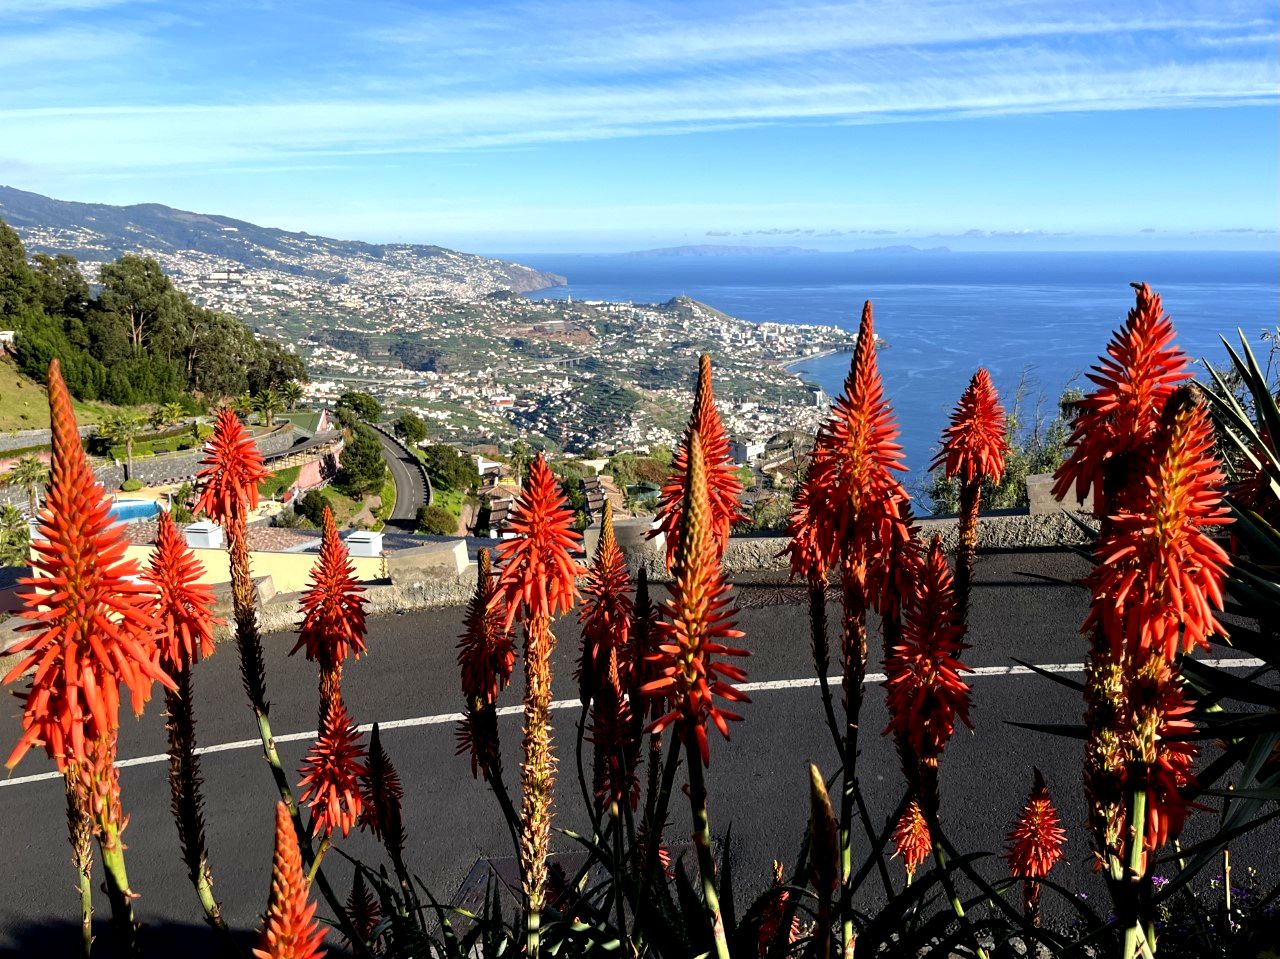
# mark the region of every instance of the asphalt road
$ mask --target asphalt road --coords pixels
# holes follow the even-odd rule
[[[415,460],[399,445],[380,431],[374,430],[384,451],[384,457],[391,472],[396,489],[396,503],[388,524],[398,527],[412,533],[416,528],[417,509],[426,504],[426,491],[421,472]]]
[[[960,849],[997,851],[1028,790],[1033,763],[1044,770],[1069,831],[1067,859],[1056,878],[1101,895],[1092,873],[1079,780],[1080,745],[1019,730],[1004,720],[1058,722],[1078,720],[1082,705],[1072,692],[1039,676],[1008,672],[1012,658],[1073,668],[1085,654],[1077,629],[1087,610],[1084,591],[1020,575],[1077,576],[1084,566],[1070,553],[1043,552],[983,555],[974,595],[968,664],[979,669],[972,680],[974,732],[958,732],[942,763],[942,817],[949,835]],[[451,897],[478,858],[511,855],[510,841],[490,792],[471,778],[468,760],[454,755],[454,727],[449,717],[459,704],[453,649],[462,613],[460,608],[373,619],[367,656],[345,670],[344,695],[358,723],[384,722],[384,742],[405,783],[410,866],[441,899]],[[771,860],[792,861],[806,825],[808,761],[831,774],[837,761],[822,718],[808,647],[807,612],[800,591],[746,586],[739,589],[752,700],[728,742],[713,738],[710,777],[712,830],[720,837],[731,824],[739,903],[766,885]],[[226,644],[196,672],[196,714],[201,745],[242,744],[203,756],[208,837],[217,894],[232,926],[250,936],[266,903],[270,868],[273,789],[239,680],[236,649]],[[32,754],[0,788],[0,950],[15,954],[69,955],[76,941],[77,902],[69,865],[61,780],[32,778],[50,769],[43,757]],[[154,703],[144,718],[122,724],[121,756],[145,760],[121,770],[129,867],[151,955],[213,955],[215,948],[177,855],[163,760],[165,741],[161,712]],[[293,637],[279,634],[265,640],[272,718],[286,765],[297,769],[307,746],[316,720],[316,677],[311,663],[287,656]],[[869,687],[860,767],[874,820],[883,823],[901,797],[902,781],[893,747],[879,734],[886,722],[881,689]],[[584,824],[571,755],[576,708],[555,712],[560,769],[556,826],[580,829]],[[556,626],[555,699],[573,698],[578,632],[572,619]],[[519,717],[510,714],[501,720],[504,760],[511,779],[518,766]],[[1234,847],[1237,868],[1267,858],[1268,838]],[[668,837],[676,841],[689,833],[688,813],[677,793]],[[358,833],[342,845],[353,856],[377,861],[377,848]],[[16,739],[18,704],[11,703],[0,723],[0,743]],[[325,869],[344,894],[350,871],[332,854]],[[98,895],[100,933],[108,940],[106,896]],[[1205,813],[1187,832],[1192,839],[1212,817]],[[503,705],[518,705],[518,690],[505,692]],[[989,876],[1002,875],[1002,862],[985,864]],[[901,882],[901,866],[890,863],[895,880]],[[877,650],[869,669],[880,669]]]

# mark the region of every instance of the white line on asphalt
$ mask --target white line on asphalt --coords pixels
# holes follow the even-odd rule
[[[747,693],[818,687],[820,681],[815,677],[797,679],[740,683],[737,688]],[[381,731],[452,723],[462,719],[462,713],[454,712],[428,716],[379,722]],[[1027,667],[1016,665],[972,667],[967,674],[975,678],[1032,675],[1036,672]],[[1236,669],[1251,669],[1264,665],[1264,660],[1256,658],[1212,658],[1197,661],[1209,666]],[[197,748],[196,753],[202,755],[262,747],[260,739],[247,739]],[[60,772],[48,772],[0,781],[0,788],[63,778]],[[121,768],[169,762],[167,753],[117,760],[116,767]],[[1038,664],[1037,670],[1050,673],[1083,673],[1083,667],[1080,663]],[[318,733],[314,730],[284,734],[275,737],[275,743],[313,740]],[[581,709],[581,702],[578,698],[552,701],[551,710]],[[516,715],[523,711],[523,706],[505,706],[497,709],[498,716]],[[868,673],[866,682],[882,682],[887,677],[882,673]],[[370,733],[373,723],[358,726],[359,732]],[[838,686],[842,677],[830,676],[830,684]]]

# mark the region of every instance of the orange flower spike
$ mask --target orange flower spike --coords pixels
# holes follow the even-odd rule
[[[932,470],[944,465],[947,478],[959,478],[964,484],[985,480],[998,482],[1004,471],[1006,444],[1006,415],[987,370],[981,367],[974,375],[961,397],[943,436],[943,447],[931,465]]]
[[[252,954],[259,959],[320,959],[325,952],[321,945],[326,930],[315,920],[316,904],[309,901],[309,884],[303,872],[302,861],[292,823],[286,805],[281,801],[276,808],[275,852],[273,857],[272,878],[269,901],[258,943]]]
[[[187,545],[169,513],[161,511],[159,528],[146,577],[158,594],[157,611],[160,664],[166,670],[175,674],[214,652],[213,630],[224,621],[212,614],[214,596],[212,588],[201,582],[206,570]]]
[[[612,654],[616,656],[616,663],[622,688],[629,687],[629,649],[633,604],[630,596],[631,584],[625,560],[614,535],[611,504],[605,503],[599,540],[583,591],[585,597],[579,612],[582,637],[582,650],[577,673],[583,695],[590,698],[606,679]]]
[[[304,615],[297,642],[290,654],[303,649],[307,659],[320,663],[323,669],[339,666],[352,654],[357,661],[365,649],[366,622],[364,588],[360,585],[346,547],[341,540],[331,511],[327,505],[324,510],[322,542],[318,560],[311,570],[309,587],[301,598],[300,608]]]
[[[699,360],[699,374],[691,416],[673,457],[672,470],[660,493],[656,530],[650,535],[665,534],[668,568],[674,562],[677,550],[689,457],[690,438],[695,431],[700,436],[706,461],[708,489],[711,505],[710,514],[717,555],[722,555],[733,525],[747,518],[739,506],[743,488],[732,460],[728,436],[715,403],[713,392],[711,357],[703,353]]]
[[[229,407],[223,407],[217,415],[213,434],[206,447],[207,456],[202,462],[203,468],[196,475],[201,484],[201,492],[196,505],[196,513],[203,512],[218,524],[245,520],[249,512],[257,508],[259,500],[259,485],[273,474],[265,468],[262,457],[245,426]]]
[[[971,726],[968,716],[970,688],[960,674],[969,670],[957,658],[967,646],[962,641],[964,626],[956,603],[951,576],[939,536],[935,537],[919,573],[919,586],[906,607],[900,644],[891,649],[885,663],[889,724],[886,728],[909,745],[916,756],[923,761],[937,760],[954,732],[956,718]]]
[[[118,727],[121,685],[129,691],[134,712],[140,714],[155,681],[174,689],[174,683],[158,665],[155,643],[154,597],[148,585],[138,582],[140,567],[126,556],[129,538],[110,513],[110,501],[95,480],[82,447],[70,399],[55,358],[48,370],[48,390],[52,427],[52,461],[44,509],[40,515],[39,538],[32,543],[34,576],[20,580],[24,637],[8,650],[21,658],[3,680],[11,684],[31,671],[28,691],[18,695],[23,702],[22,735],[6,763],[11,769],[33,745],[41,745],[61,770],[85,755],[86,741],[111,736]]]
[[[902,856],[909,880],[913,878],[917,869],[929,855],[932,847],[929,828],[920,805],[914,798],[907,806],[895,827],[892,836],[895,847],[894,857]]]
[[[1127,478],[1126,460],[1143,452],[1156,428],[1164,402],[1178,385],[1191,377],[1188,358],[1174,343],[1174,326],[1163,313],[1160,298],[1145,284],[1134,284],[1137,305],[1129,312],[1125,325],[1113,335],[1105,356],[1088,376],[1097,388],[1079,404],[1080,408],[1069,443],[1073,450],[1056,472],[1052,495],[1063,499],[1073,488],[1078,501],[1085,501],[1091,492],[1097,494],[1097,515],[1102,516],[1116,511],[1117,504],[1108,501],[1117,493],[1113,487]]]
[[[1154,444],[1156,463],[1144,482],[1144,495],[1135,511],[1113,515],[1095,551],[1100,563],[1087,579],[1095,596],[1085,631],[1100,623],[1115,642],[1122,636],[1141,662],[1141,651],[1150,650],[1171,661],[1177,653],[1209,648],[1208,636],[1227,633],[1214,614],[1223,608],[1223,584],[1231,558],[1212,537],[1215,528],[1231,522],[1221,491],[1225,480],[1216,454],[1212,423],[1200,400],[1188,388],[1174,393],[1168,403]]]
[[[730,591],[713,541],[706,467],[699,435],[694,434],[690,446],[688,482],[682,513],[680,544],[672,570],[671,597],[664,606],[665,615],[657,624],[657,652],[654,658],[660,677],[641,688],[644,695],[665,697],[672,709],[649,726],[651,733],[674,723],[683,733],[694,732],[704,766],[710,764],[706,728],[709,720],[726,739],[729,735],[728,722],[742,717],[717,706],[713,696],[732,702],[749,702],[748,697],[731,684],[745,680],[746,672],[736,665],[715,660],[717,656],[748,656],[749,652],[725,645],[725,641],[742,637],[732,618]]]
[[[580,547],[581,535],[572,528],[574,514],[543,456],[539,454],[531,466],[528,480],[509,519],[507,528],[514,536],[503,541],[497,552],[497,561],[501,569],[496,590],[490,601],[494,608],[505,606],[506,629],[516,621],[547,620],[571,608],[578,597],[574,578],[581,572],[571,553]]]
[[[1009,863],[1012,875],[1017,878],[1043,878],[1063,856],[1062,848],[1067,837],[1061,825],[1059,814],[1053,805],[1045,781],[1039,769],[1035,769],[1033,785],[1030,795],[1008,837],[1008,849],[1004,856]]]
[[[366,754],[358,733],[343,702],[339,699],[327,712],[323,729],[304,760],[300,785],[303,792],[300,802],[310,806],[313,816],[312,831],[314,835],[327,835],[338,829],[345,838],[356,824],[363,810],[360,780],[368,773],[364,761]]]

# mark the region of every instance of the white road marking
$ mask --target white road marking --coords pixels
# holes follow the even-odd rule
[[[815,688],[820,684],[816,677],[796,679],[740,683],[737,688],[747,693],[794,689]],[[381,730],[391,730],[458,722],[462,717],[462,713],[455,712],[406,719],[385,721],[378,724]],[[1019,665],[973,667],[966,674],[974,678],[1035,675],[1032,669]],[[1211,658],[1197,661],[1209,666],[1236,669],[1253,669],[1265,664],[1260,658]],[[256,748],[261,748],[261,739],[249,739],[200,747],[195,752],[200,755]],[[60,772],[48,772],[39,774],[0,780],[0,788],[63,778]],[[169,762],[167,753],[117,760],[116,767],[121,768]],[[1084,672],[1081,663],[1060,663],[1056,664],[1038,664],[1037,668],[1043,672],[1068,674]],[[277,735],[276,743],[313,740],[318,734],[315,730]],[[581,709],[581,703],[578,698],[552,701],[551,710]],[[498,707],[498,716],[516,715],[523,711],[523,706]],[[886,678],[883,673],[868,673],[866,683],[883,682]],[[838,675],[828,678],[831,685],[838,687],[842,678]],[[358,726],[361,733],[371,732],[373,723]]]

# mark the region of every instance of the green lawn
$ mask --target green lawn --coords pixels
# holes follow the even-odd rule
[[[298,465],[278,472],[261,484],[260,489],[260,495],[265,498],[278,498],[297,481],[302,467]]]
[[[375,515],[378,521],[375,528],[381,530],[394,511],[397,499],[395,483],[389,471],[380,494],[381,504]]]
[[[460,518],[462,509],[466,498],[464,491],[449,489],[435,489],[432,505],[440,506],[448,511],[456,518]]]

